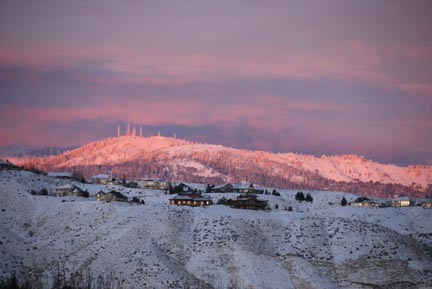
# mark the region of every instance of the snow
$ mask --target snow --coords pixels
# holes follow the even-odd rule
[[[293,168],[312,173],[317,173],[324,178],[336,181],[355,181],[389,183],[401,184],[410,187],[413,183],[420,186],[424,189],[432,182],[432,166],[416,166],[402,167],[391,164],[381,164],[357,155],[325,156],[318,157],[293,153],[277,154],[265,152],[241,150],[217,145],[194,143],[189,141],[173,138],[159,136],[146,138],[141,137],[121,136],[123,137],[110,138],[90,143],[74,150],[68,151],[60,155],[36,158],[42,162],[54,164],[54,168],[62,169],[77,166],[102,165],[109,165],[122,164],[127,162],[140,160],[145,157],[156,153],[167,158],[172,163],[168,164],[173,168],[173,176],[181,176],[183,172],[199,177],[218,178],[231,182],[230,177],[198,161],[196,155],[206,160],[219,159],[227,155],[239,158],[239,163],[250,163],[260,159],[266,167],[256,168],[269,170],[269,174],[299,182],[304,181],[305,175],[287,175],[286,168]],[[25,159],[21,159],[18,163],[25,163]],[[240,165],[237,169],[241,169]]]
[[[48,176],[51,177],[55,177],[62,178],[60,177],[66,178],[70,178],[72,177],[72,173],[68,172],[48,172]]]
[[[135,189],[112,185],[81,184],[22,171],[4,171],[0,172],[0,275],[39,269],[44,272],[44,281],[48,283],[51,272],[60,261],[72,270],[88,267],[98,275],[114,269],[125,282],[125,288],[357,288],[386,287],[399,288],[426,288],[432,280],[432,222],[432,211],[418,207],[396,208],[357,208],[328,205],[340,202],[342,196],[351,201],[359,196],[341,192],[303,191],[313,197],[313,203],[298,203],[294,198],[297,191],[278,190],[282,196],[261,195],[260,198],[268,200],[272,209],[277,203],[280,210],[260,211],[234,209],[220,205],[205,207],[169,206],[170,196],[159,190]],[[28,192],[45,188],[51,190],[68,182],[90,192],[90,198],[34,196]],[[97,202],[94,196],[99,190],[115,189],[131,199],[134,195],[145,201],[145,205]],[[231,193],[203,194],[213,199],[215,204],[220,197],[235,198],[239,194]],[[293,213],[283,209],[289,206],[293,207]],[[408,287],[409,282],[415,282],[414,286]]]

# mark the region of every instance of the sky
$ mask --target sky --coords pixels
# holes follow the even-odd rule
[[[121,123],[123,131],[128,122],[143,125],[144,135],[162,133],[200,142],[220,144],[239,148],[280,152],[292,152],[317,155],[358,154],[377,161],[402,165],[432,163],[432,1],[359,0],[204,1],[65,1],[51,0],[41,1],[1,0],[0,5],[0,147],[21,144],[32,146],[65,146],[78,145],[117,134],[117,125]]]

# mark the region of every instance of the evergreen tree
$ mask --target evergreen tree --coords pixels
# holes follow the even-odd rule
[[[295,199],[300,202],[304,201],[305,200],[305,196],[304,196],[303,192],[300,191],[295,195]]]
[[[344,206],[348,205],[347,204],[347,201],[344,196],[341,201],[341,205]]]
[[[306,202],[312,202],[313,200],[312,196],[308,193],[305,199]]]
[[[211,190],[212,188],[210,184],[207,184],[206,191],[206,193],[211,193]]]

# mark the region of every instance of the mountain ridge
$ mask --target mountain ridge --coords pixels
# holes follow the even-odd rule
[[[128,179],[149,178],[157,178],[212,183],[247,181],[266,186],[276,186],[280,188],[338,190],[382,196],[409,195],[426,196],[432,192],[432,166],[418,165],[403,167],[391,164],[382,164],[354,154],[335,156],[316,156],[291,153],[276,153],[245,150],[227,147],[220,145],[198,143],[182,139],[159,136],[151,137],[120,136],[99,140],[65,152],[59,155],[25,158],[17,161],[21,164],[44,170],[55,171],[65,170],[67,171],[80,170],[88,177],[96,173],[107,172],[120,179],[125,173]]]

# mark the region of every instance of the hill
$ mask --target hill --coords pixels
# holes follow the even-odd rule
[[[342,191],[386,197],[401,195],[423,196],[432,194],[432,166],[416,166],[402,167],[391,164],[381,164],[357,155],[325,156],[317,157],[292,153],[278,154],[260,151],[251,151],[225,147],[217,145],[195,143],[184,140],[159,136],[146,138],[123,136],[93,142],[58,155],[26,158],[18,161],[22,164],[44,170],[55,171],[81,171],[88,177],[94,174],[108,172],[119,179],[126,175],[128,179],[147,178],[157,178],[217,184],[223,182],[233,182],[246,181],[266,186],[336,191]]]
[[[41,276],[46,285],[59,266],[69,273],[89,269],[96,276],[112,273],[123,282],[125,288],[325,288],[334,289],[357,288],[429,288],[432,281],[432,226],[430,222],[432,211],[420,207],[376,209],[329,206],[327,203],[339,201],[343,195],[351,202],[356,195],[333,192],[309,191],[315,201],[311,203],[298,203],[294,198],[295,191],[281,190],[281,197],[266,195],[261,197],[268,199],[273,210],[269,212],[233,209],[222,205],[215,205],[205,208],[180,207],[168,205],[169,196],[162,191],[114,187],[130,198],[136,196],[145,200],[146,205],[133,205],[125,203],[107,203],[96,201],[94,196],[97,191],[109,188],[101,185],[76,184],[90,191],[90,198],[34,196],[28,192],[46,187],[49,191],[66,181],[22,171],[10,171],[2,170],[0,176],[0,277],[12,274]],[[223,194],[207,194],[215,200],[221,198]],[[281,209],[292,205],[292,212]],[[274,209],[276,203],[280,209]]]

